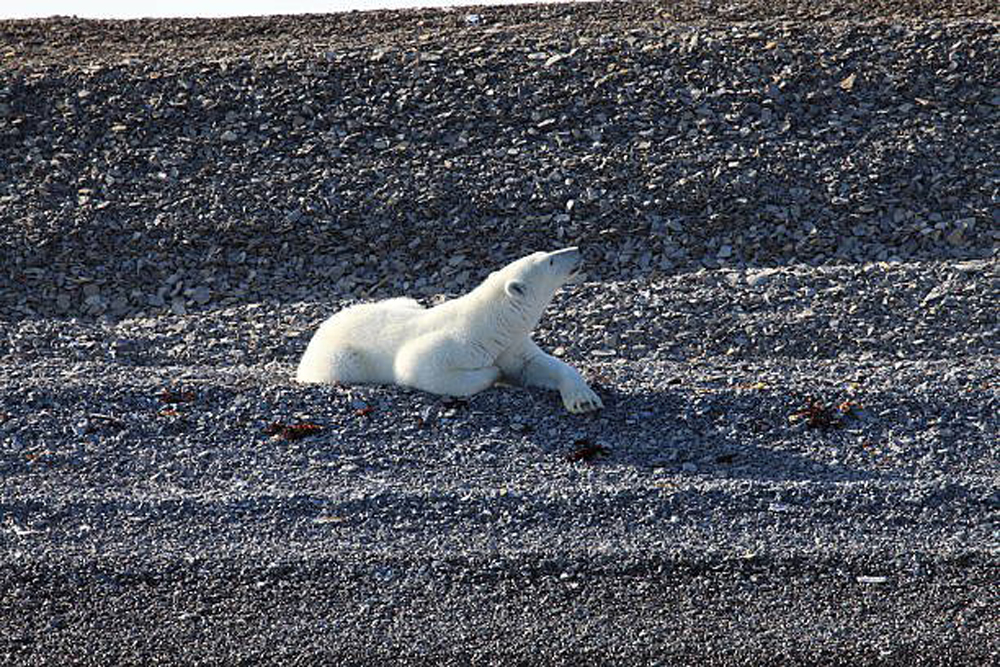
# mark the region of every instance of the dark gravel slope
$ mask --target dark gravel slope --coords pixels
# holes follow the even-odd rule
[[[611,4],[484,11],[471,23],[468,12],[380,14],[267,21],[82,23],[73,21],[0,23],[0,44],[14,57],[0,90],[0,266],[0,303],[6,313],[121,315],[176,306],[177,312],[217,300],[244,302],[389,292],[403,281],[458,290],[470,285],[470,271],[524,249],[571,241],[586,248],[597,277],[618,279],[687,269],[992,255],[997,244],[998,47],[995,17],[963,3],[941,18],[918,20],[864,5],[858,21],[845,9],[818,19],[777,18],[769,8],[757,22],[732,22],[710,14],[700,23],[680,23],[647,4]]]
[[[614,3],[215,21],[0,21],[0,456],[0,664],[984,665],[1000,660],[997,537],[1000,402],[997,160],[1000,111],[996,14],[986,2]],[[496,388],[461,402],[395,388],[300,387],[289,379],[308,338],[325,315],[361,297],[457,293],[526,251],[572,244],[585,250],[591,280],[560,293],[536,338],[585,373],[607,405],[598,415],[571,417],[548,392]]]

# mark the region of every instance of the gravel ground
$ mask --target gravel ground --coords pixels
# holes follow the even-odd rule
[[[70,664],[801,664],[980,665],[1000,660],[998,565],[1000,362],[997,145],[1000,139],[997,15],[986,2],[801,2],[613,3],[214,21],[83,22],[71,19],[0,23],[0,509],[0,663],[13,665]],[[429,301],[470,288],[492,268],[534,249],[581,245],[590,279],[559,294],[537,336],[542,345],[582,369],[607,406],[594,416],[569,416],[554,393],[499,387],[460,402],[398,388],[297,386],[289,379],[312,331],[334,309],[360,299],[407,294]]]

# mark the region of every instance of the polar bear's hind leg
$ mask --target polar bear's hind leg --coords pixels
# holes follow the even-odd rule
[[[364,353],[351,347],[342,347],[324,351],[318,350],[305,356],[297,369],[296,379],[300,382],[309,383],[331,383],[354,384],[366,383],[371,381],[371,374],[365,359]]]
[[[365,354],[361,351],[351,347],[344,347],[330,352],[330,369],[328,382],[347,384],[361,384],[374,381],[373,374]]]

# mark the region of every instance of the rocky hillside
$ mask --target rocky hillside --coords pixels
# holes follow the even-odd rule
[[[0,21],[5,64],[0,83],[0,310],[6,316],[182,313],[214,305],[464,288],[479,278],[484,266],[534,249],[576,244],[584,247],[598,279],[667,275],[699,268],[989,257],[998,241],[996,145],[1000,144],[997,18],[978,0],[915,3],[842,1],[831,3],[608,3],[209,21]]]

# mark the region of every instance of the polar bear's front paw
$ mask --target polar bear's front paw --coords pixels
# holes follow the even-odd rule
[[[561,390],[561,396],[564,404],[567,410],[572,413],[584,413],[604,408],[603,403],[596,393],[589,388],[585,383]]]

